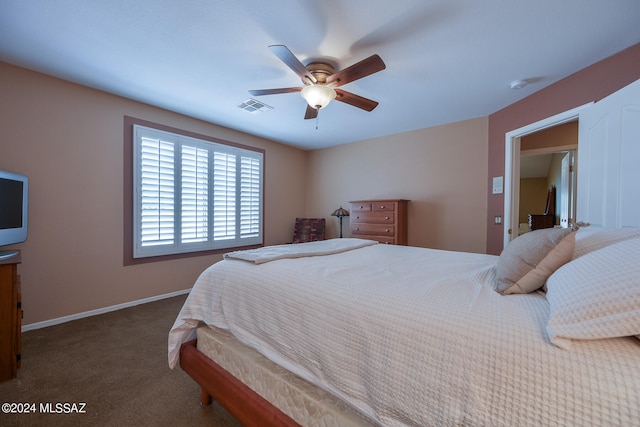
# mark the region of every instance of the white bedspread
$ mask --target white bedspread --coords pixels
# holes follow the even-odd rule
[[[468,425],[478,426],[617,425],[640,425],[640,339],[626,338],[577,342],[569,352],[550,345],[545,330],[549,309],[544,293],[502,296],[492,289],[496,256],[377,244],[332,255],[277,260],[257,265],[229,258],[210,267],[199,278],[169,334],[169,366],[176,366],[180,344],[194,337],[199,322],[230,330],[237,338],[280,365],[340,397],[379,424],[387,426],[435,426]]]
[[[224,259],[234,259],[247,261],[256,264],[260,264],[280,259],[288,259],[313,256],[321,256],[335,254],[378,243],[374,241],[354,238],[345,238],[343,239],[335,239],[320,241],[309,242],[305,244],[291,244],[271,246],[248,250],[241,250],[224,254]]]

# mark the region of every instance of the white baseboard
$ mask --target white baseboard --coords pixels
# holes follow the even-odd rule
[[[111,306],[62,317],[40,322],[30,324],[22,326],[22,332],[43,328],[79,319],[102,314],[142,304],[169,298],[189,293],[192,289],[185,289],[187,290],[178,291],[142,299]]]

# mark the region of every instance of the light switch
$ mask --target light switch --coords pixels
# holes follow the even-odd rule
[[[499,176],[501,177],[494,177],[493,180],[493,194],[499,194],[503,193],[503,176]]]

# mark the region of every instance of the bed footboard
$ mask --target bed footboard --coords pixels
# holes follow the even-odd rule
[[[225,409],[247,427],[275,426],[300,426],[296,422],[203,354],[196,348],[196,339],[182,344],[180,351],[180,367],[201,386],[201,404],[206,405],[211,404],[211,397],[215,398]]]

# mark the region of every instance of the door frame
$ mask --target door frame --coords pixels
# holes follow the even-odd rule
[[[513,230],[517,230],[518,226],[518,217],[515,213],[519,205],[520,194],[519,185],[514,185],[515,182],[519,182],[520,170],[520,139],[525,136],[538,131],[579,119],[580,112],[593,104],[593,101],[585,104],[508,132],[505,135],[505,165],[504,188],[504,224],[503,247],[506,247],[514,235]]]

